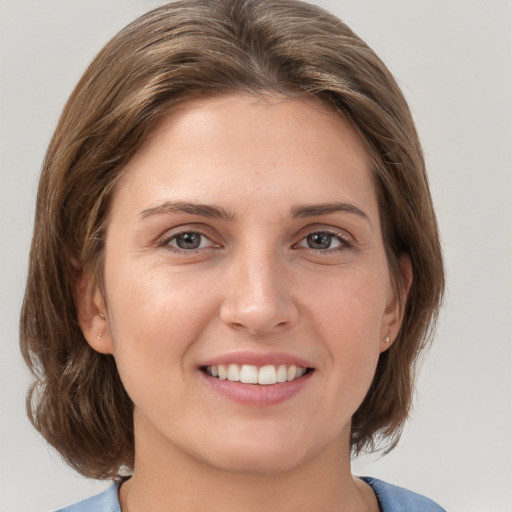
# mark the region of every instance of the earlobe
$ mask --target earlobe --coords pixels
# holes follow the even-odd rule
[[[383,331],[381,334],[380,351],[383,352],[388,349],[393,343],[398,335],[402,322],[406,303],[409,291],[412,284],[413,277],[412,264],[409,256],[405,254],[400,257],[399,262],[402,279],[398,289],[394,294],[387,308],[383,324]]]
[[[81,278],[77,284],[76,295],[75,300],[79,325],[88,344],[95,350],[101,353],[108,354],[113,354],[113,345],[109,327],[104,298],[98,286],[94,286],[92,290],[86,284],[85,278]]]
[[[390,335],[387,335],[383,337],[380,342],[380,353],[384,352],[389,349],[392,344],[391,337]]]

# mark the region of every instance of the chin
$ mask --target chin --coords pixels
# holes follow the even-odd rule
[[[305,450],[304,444],[286,442],[283,437],[273,440],[251,440],[251,442],[227,443],[226,441],[216,444],[220,449],[212,453],[212,449],[203,451],[201,459],[207,464],[223,471],[240,474],[253,475],[277,475],[293,471],[298,468],[308,460],[314,457],[316,450]]]
[[[218,458],[213,464],[216,468],[223,471],[242,475],[263,476],[278,475],[288,473],[293,471],[300,467],[303,463],[304,459],[295,455],[286,456],[282,454],[270,453],[262,454],[260,449],[260,453],[248,454],[233,454],[233,456],[227,456],[219,461]]]

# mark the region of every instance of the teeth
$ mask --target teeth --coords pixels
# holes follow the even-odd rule
[[[244,383],[253,384],[258,384],[258,370],[255,366],[249,365],[243,365],[240,371],[240,382]]]
[[[231,364],[228,366],[227,375],[227,380],[232,381],[240,381],[240,368],[235,364]]]
[[[234,382],[240,382],[248,384],[271,385],[278,383],[289,382],[299,378],[305,374],[308,369],[291,365],[290,366],[283,364],[277,366],[271,365],[260,367],[245,364],[241,366],[233,363],[228,365],[215,365],[206,367],[206,371],[210,376],[218,378],[222,380],[228,380]]]
[[[297,374],[297,367],[294,365],[293,365],[289,367],[287,371],[287,381],[291,381],[295,379]]]
[[[227,378],[227,368],[223,365],[219,365],[218,367],[218,371],[217,371],[219,379],[224,380],[228,379]],[[213,368],[214,367],[210,367],[208,368],[212,368],[211,373],[212,377],[214,373]]]
[[[277,370],[276,378],[277,382],[286,382],[287,378],[287,369],[286,365],[280,365]]]
[[[271,385],[276,383],[277,381],[276,368],[272,365],[266,365],[268,366],[261,367],[258,374],[258,384],[263,385]]]

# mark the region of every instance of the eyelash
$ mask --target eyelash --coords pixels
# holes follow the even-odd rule
[[[204,233],[199,230],[195,229],[196,230],[185,230],[173,233],[170,235],[164,236],[159,242],[159,246],[164,248],[172,252],[180,254],[193,254],[201,252],[205,249],[200,247],[195,249],[185,249],[173,246],[171,244],[172,241],[177,239],[178,237],[191,234],[198,235],[203,239],[207,239],[211,242],[210,238]],[[219,245],[215,244],[212,242],[213,245]]]
[[[293,248],[303,248],[318,254],[331,254],[335,252],[345,251],[354,248],[354,244],[352,239],[344,233],[330,230],[315,230],[308,233],[300,239],[299,243],[294,244]],[[158,245],[172,252],[180,254],[196,254],[212,247],[200,247],[192,249],[183,249],[170,244],[180,236],[191,235],[199,235],[201,239],[200,245],[205,238],[212,243],[212,246],[219,245],[212,242],[206,234],[199,230],[183,230],[164,237],[160,240]],[[338,240],[341,244],[336,248],[317,249],[299,245],[313,235],[326,235],[330,238],[330,245],[333,239]]]
[[[308,250],[315,252],[317,254],[331,254],[337,252],[348,250],[354,248],[354,244],[352,239],[343,232],[328,230],[317,230],[309,232],[306,236],[302,237],[299,243],[294,245],[297,247],[301,247],[298,245],[313,235],[327,235],[330,239],[330,243],[332,243],[333,239],[339,241],[340,245],[338,247],[332,248],[329,247],[325,249],[317,249],[309,247],[302,247]]]

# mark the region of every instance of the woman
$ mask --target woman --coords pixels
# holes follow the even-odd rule
[[[420,145],[407,104],[391,75],[372,50],[335,17],[315,7],[296,1],[186,0],[158,8],[132,23],[106,45],[81,79],[66,106],[46,156],[39,191],[28,282],[22,316],[22,350],[37,379],[29,400],[32,423],[77,471],[89,477],[117,479],[108,492],[67,510],[283,510],[443,510],[426,498],[371,478],[355,478],[350,471],[350,453],[395,446],[410,407],[415,360],[428,341],[443,291],[443,268],[438,236]]]

